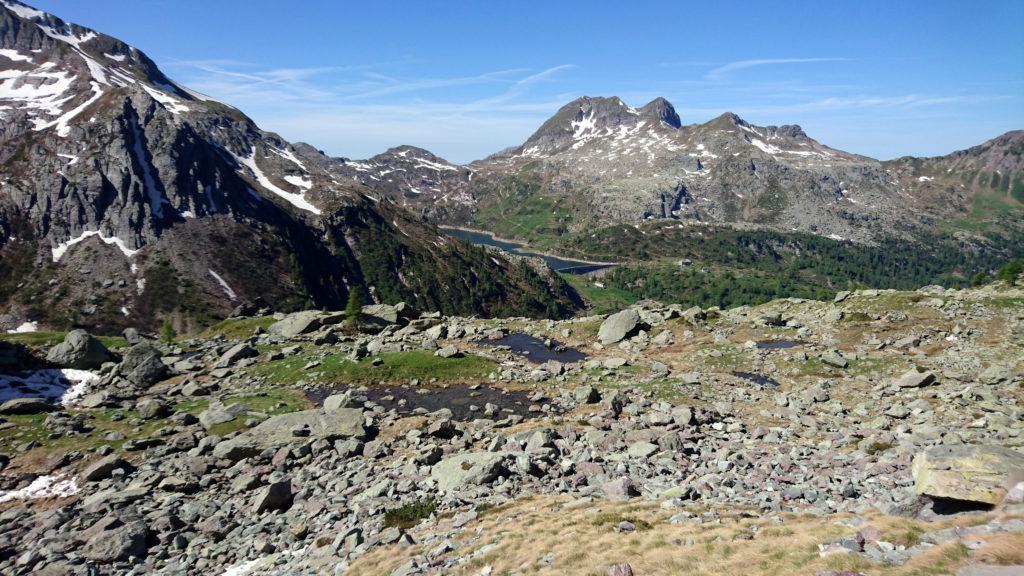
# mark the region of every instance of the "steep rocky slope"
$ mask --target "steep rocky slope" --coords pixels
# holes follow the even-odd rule
[[[408,301],[421,308],[452,312],[566,314],[576,306],[571,290],[539,267],[445,238],[388,200],[383,202],[349,179],[340,180],[316,162],[304,162],[290,143],[260,129],[240,111],[173,83],[141,51],[103,34],[74,25],[11,0],[0,3],[0,285],[0,305],[9,313],[4,323],[16,325],[26,320],[117,328],[141,315],[147,325],[169,316],[182,325],[223,317],[235,306],[259,297],[278,309],[312,306],[341,307],[350,288],[360,290],[367,300]]]
[[[813,140],[798,125],[756,126],[729,112],[705,124],[684,125],[670,103],[660,98],[640,108],[632,108],[617,98],[581,98],[566,104],[522,145],[468,165],[467,170],[445,163],[444,209],[434,209],[435,196],[417,194],[419,182],[434,180],[437,169],[406,170],[401,179],[390,178],[391,164],[356,163],[368,172],[358,179],[387,197],[398,198],[427,216],[446,223],[475,226],[525,240],[542,241],[611,224],[630,224],[650,219],[762,226],[785,232],[798,231],[839,239],[869,242],[893,235],[909,238],[953,221],[958,229],[1009,226],[1020,232],[1017,216],[1024,212],[1024,168],[1021,157],[1024,133],[1013,131],[981,146],[935,159],[904,158],[888,163],[834,149]]]

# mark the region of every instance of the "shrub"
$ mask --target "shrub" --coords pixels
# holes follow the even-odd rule
[[[436,501],[432,499],[427,499],[407,503],[398,508],[385,511],[384,524],[384,528],[396,527],[406,530],[411,528],[418,524],[421,520],[427,518],[433,514],[437,507]]]

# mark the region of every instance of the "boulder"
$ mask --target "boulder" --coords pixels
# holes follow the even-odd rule
[[[332,412],[341,409],[353,407],[354,403],[350,393],[340,393],[328,396],[323,402],[323,409],[328,412]]]
[[[110,454],[86,468],[81,476],[82,480],[87,482],[103,480],[111,477],[114,470],[119,469],[130,471],[132,466],[116,454]]]
[[[398,324],[400,318],[398,309],[394,306],[383,304],[367,305],[362,307],[362,313],[364,318],[377,322],[390,325]]]
[[[307,310],[290,314],[268,327],[267,332],[271,334],[291,338],[296,336],[313,332],[324,326],[337,324],[343,321],[346,316],[342,313],[331,313],[327,314],[314,310]]]
[[[132,327],[128,327],[121,333],[129,345],[134,345],[139,343],[143,341],[143,340],[137,329]]]
[[[126,354],[117,369],[119,374],[138,388],[147,388],[169,376],[169,369],[161,360],[161,352],[150,343],[141,343],[132,346]]]
[[[935,380],[935,375],[928,371],[923,370],[919,368],[913,368],[900,376],[895,382],[896,386],[903,388],[914,388],[926,386],[932,384]]]
[[[270,510],[285,510],[291,506],[293,500],[293,496],[290,479],[285,479],[265,486],[257,492],[253,508],[254,513],[259,513]]]
[[[607,499],[616,500],[628,500],[632,497],[638,494],[631,479],[626,476],[603,483],[602,490]]]
[[[259,455],[263,450],[251,436],[242,435],[234,438],[217,443],[212,450],[212,454],[215,458],[230,460],[234,462]]]
[[[86,370],[99,368],[104,362],[113,361],[113,356],[100,341],[89,334],[85,330],[77,329],[68,333],[63,342],[52,347],[47,355],[47,361],[66,368]]]
[[[226,406],[218,402],[219,403],[213,403],[205,410],[199,414],[198,419],[205,429],[209,429],[213,426],[219,424],[229,422],[249,411],[244,405],[236,403]]]
[[[215,364],[215,368],[226,368],[232,365],[238,361],[245,358],[255,357],[260,354],[256,349],[245,343],[239,343],[231,348],[223,354]]]
[[[599,402],[601,398],[599,391],[593,385],[582,385],[573,390],[572,395],[575,402],[579,404],[593,404]]]
[[[640,322],[640,316],[637,310],[630,308],[611,315],[603,321],[599,329],[598,338],[599,342],[603,345],[613,344],[621,341],[629,336],[638,329]]]
[[[5,415],[12,415],[35,414],[56,410],[56,406],[41,398],[16,398],[3,402],[0,406],[0,414]]]
[[[82,549],[82,555],[86,558],[97,562],[108,563],[128,559],[132,557],[143,558],[146,554],[148,530],[143,522],[131,522],[131,523],[97,533],[88,540]]]
[[[144,419],[150,419],[164,417],[168,412],[167,404],[159,400],[150,398],[142,400],[135,405],[139,416]]]
[[[432,467],[430,474],[432,479],[437,483],[438,489],[443,492],[450,492],[469,485],[480,485],[489,483],[496,479],[500,473],[504,457],[501,453],[479,452],[456,455],[443,459]]]
[[[434,355],[438,357],[447,359],[450,358],[456,358],[461,356],[460,350],[454,346],[449,345],[441,348],[436,351]]]
[[[945,445],[929,448],[915,457],[912,468],[917,493],[935,498],[945,498],[991,505],[998,504],[1010,489],[1018,482],[1024,480],[1024,454],[1006,447],[991,445]]]
[[[633,576],[634,574],[630,564],[626,563],[621,564],[616,564],[608,567],[607,572],[608,576]]]
[[[842,356],[842,354],[837,351],[828,351],[830,352],[823,353],[820,358],[824,364],[839,368],[848,368],[848,360]]]

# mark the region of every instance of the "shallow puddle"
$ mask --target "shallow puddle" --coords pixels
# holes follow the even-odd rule
[[[541,364],[550,360],[555,360],[565,363],[571,363],[587,359],[587,355],[580,351],[566,346],[552,339],[550,347],[546,346],[544,340],[524,333],[516,332],[499,339],[479,341],[484,345],[508,347],[512,353],[525,359],[532,363]]]
[[[766,376],[748,372],[740,371],[732,371],[732,375],[759,385],[764,386],[776,387],[780,385],[778,381]]]
[[[792,340],[781,339],[775,340],[760,341],[755,344],[758,349],[769,350],[787,349],[799,346],[799,343]]]

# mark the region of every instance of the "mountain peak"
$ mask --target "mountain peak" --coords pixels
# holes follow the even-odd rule
[[[653,117],[674,128],[681,128],[681,119],[673,106],[668,100],[662,97],[658,97],[639,109],[640,114],[646,117]]]
[[[678,129],[681,125],[679,117],[670,103],[663,98],[658,98],[639,109],[628,106],[620,97],[597,97],[583,96],[572,101],[562,107],[533,134],[524,145],[522,149],[532,149],[536,147],[547,149],[558,148],[601,136],[608,136],[622,129],[633,129],[645,124],[646,130],[661,125]]]

